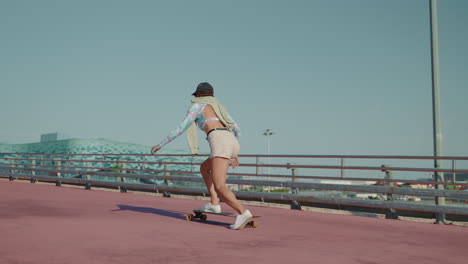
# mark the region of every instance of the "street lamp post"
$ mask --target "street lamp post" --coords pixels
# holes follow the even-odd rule
[[[437,8],[437,0],[429,0],[430,22],[431,48],[432,92],[433,118],[433,136],[434,156],[438,157],[442,155],[442,136],[440,114],[439,79],[438,33]],[[436,213],[436,223],[445,223],[445,214],[441,213]],[[443,173],[435,172],[435,181],[444,182],[444,177]],[[439,205],[445,205],[445,197],[435,197],[435,203]],[[437,169],[441,167],[441,161],[435,158],[434,163],[434,167]],[[436,189],[442,189],[443,185],[436,184]]]

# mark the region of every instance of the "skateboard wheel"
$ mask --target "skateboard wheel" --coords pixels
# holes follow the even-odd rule
[[[187,214],[189,215],[185,215],[186,220],[188,221],[192,221],[194,217],[192,214]]]
[[[202,221],[206,221],[207,219],[207,215],[206,214],[202,214],[201,213],[200,218]]]
[[[254,221],[251,221],[247,223],[247,226],[252,228],[256,228],[260,225],[258,223]]]

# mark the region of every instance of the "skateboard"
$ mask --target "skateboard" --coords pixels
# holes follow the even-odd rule
[[[193,210],[193,214],[189,214],[185,215],[186,220],[188,221],[192,221],[195,219],[199,219],[202,221],[206,221],[208,217],[207,214],[218,215],[223,216],[236,217],[237,215],[233,213],[225,212],[218,213],[201,211],[202,210]],[[253,220],[252,220],[247,223],[245,227],[255,228],[259,227],[259,223]],[[255,218],[261,217],[256,215],[252,217]]]

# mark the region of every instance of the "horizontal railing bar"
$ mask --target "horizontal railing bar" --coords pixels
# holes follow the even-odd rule
[[[246,154],[238,156],[242,157],[258,157],[269,158],[267,157],[274,158],[315,158],[320,159],[324,158],[329,159],[342,159],[340,158],[347,159],[410,159],[433,160],[468,160],[468,157],[460,156],[437,156],[439,157],[431,156],[398,156],[376,155],[263,155],[265,154],[259,155],[253,155]]]
[[[393,179],[371,178],[340,178],[336,177],[316,176],[300,176],[284,175],[262,174],[234,173],[229,173],[230,176],[263,177],[278,178],[301,179],[321,179],[341,181],[369,181],[392,182],[400,182],[420,184],[435,184],[435,181],[424,181],[401,179]],[[54,172],[53,170],[48,170],[40,169],[37,167],[56,168],[66,169],[105,170],[117,170],[120,168],[105,168],[85,167],[69,166],[47,165],[35,165],[34,167],[31,165],[26,165],[30,167],[30,168],[25,167],[24,164],[11,164],[21,166],[23,167],[0,167],[0,169],[9,170],[39,171]],[[197,170],[196,172],[190,171],[183,171],[161,170],[132,169],[131,169],[124,169],[127,171],[135,171],[157,173],[168,173],[191,174],[200,174]],[[444,185],[453,185],[453,183],[436,182],[437,184]],[[72,173],[83,172],[83,170],[76,170]],[[468,185],[463,183],[458,183],[461,185]]]
[[[32,175],[16,174],[9,174],[8,177],[18,178],[23,179],[32,179],[48,181],[53,182],[59,181],[63,183],[85,184],[89,184],[97,186],[118,187],[137,187],[141,189],[151,190],[175,191],[180,192],[207,193],[207,191],[202,189],[197,188],[183,187],[174,187],[162,185],[152,184],[141,184],[118,182],[113,182],[90,180],[86,179],[68,178],[59,178],[51,176]]]
[[[413,156],[405,155],[407,156],[387,155],[277,155],[255,154],[244,154],[239,157],[260,157],[267,158],[267,157],[274,158],[333,158],[340,159],[338,158],[353,159],[411,159],[434,160],[468,160],[468,157],[460,156]],[[179,156],[183,157],[192,156],[196,157],[197,156],[209,156],[209,154],[201,154],[197,155],[187,154],[119,154],[69,154],[47,153],[0,153],[0,155],[34,155],[57,156],[143,156]]]
[[[299,165],[277,164],[272,164],[268,165],[262,164],[240,164],[239,167],[258,167],[281,168],[285,168],[290,169],[294,168],[313,169],[321,169],[344,170],[359,170],[390,171],[397,171],[420,172],[435,172],[458,173],[468,173],[468,169],[460,169],[422,168],[400,167],[385,167],[384,169],[381,167],[355,166],[344,166],[322,165]],[[158,162],[135,162],[123,161],[121,162],[107,162],[110,163],[126,163],[149,164],[155,164],[162,165],[166,164],[173,165],[198,166],[202,163],[175,162],[166,161]],[[81,160],[76,162],[92,162],[94,161],[88,160]],[[41,164],[37,164],[33,166],[41,166]],[[24,164],[14,164],[23,166]]]
[[[189,171],[180,171],[158,170],[151,170],[131,169],[127,169],[105,168],[100,168],[96,170],[65,170],[71,168],[92,169],[96,169],[91,167],[60,167],[65,169],[54,170],[37,168],[12,167],[1,167],[0,165],[0,170],[17,171],[31,171],[51,173],[73,174],[90,175],[97,175],[98,172],[106,173],[108,172],[101,172],[104,170],[108,171],[119,170],[134,171],[138,171],[158,173],[163,173],[186,174],[200,174],[198,173],[193,173]],[[124,173],[123,175],[128,175],[128,173]],[[46,167],[52,167],[50,166],[43,166]],[[140,175],[146,175],[144,174],[137,174]],[[107,176],[106,174],[102,176]]]
[[[437,213],[442,213],[460,215],[468,215],[468,206],[459,206],[437,205],[420,204],[412,202],[400,202],[388,200],[365,200],[346,198],[327,197],[319,196],[306,196],[290,194],[264,193],[234,192],[240,197],[260,198],[264,199],[279,200],[296,201],[306,203],[332,204],[337,205],[342,205],[363,207],[385,209],[393,209],[409,211],[413,211]]]
[[[364,178],[340,178],[336,177],[314,176],[303,176],[281,175],[256,174],[229,173],[229,176],[237,176],[260,177],[267,178],[265,177],[276,178],[299,179],[317,180],[322,179],[338,181],[374,181],[391,183],[390,182],[396,183],[397,182],[428,185],[451,185],[468,186],[468,183],[460,182],[454,183],[450,182],[423,181],[402,179],[384,179],[376,178],[378,179]],[[0,167],[0,170],[34,171],[38,171],[52,173],[54,172],[68,174],[87,174],[91,175],[93,174],[97,175],[97,171],[90,171],[89,169],[105,170],[109,171],[118,170],[135,171],[157,173],[166,173],[189,174],[201,174],[197,171],[194,172],[190,171],[156,170],[129,169],[107,168],[81,167],[57,166],[47,166],[45,165],[41,167],[59,167],[64,169],[58,170],[51,170],[28,167]],[[85,169],[87,170],[62,170],[67,169]],[[129,175],[127,173],[122,175]]]
[[[107,160],[79,160],[57,159],[37,159],[15,158],[2,158],[5,160],[27,161],[36,161],[43,162],[41,161],[54,162],[68,162],[83,163],[87,162],[92,163],[107,163],[128,164],[150,164],[154,165],[157,164],[164,165],[162,164],[183,165],[201,165],[201,163],[176,162],[168,161],[160,161],[156,162],[150,161],[127,161],[121,160],[117,161]],[[17,164],[20,165],[24,165],[22,164]]]
[[[36,165],[26,164],[8,164],[13,166],[8,167],[0,167],[5,169],[7,168],[15,170],[19,170],[24,169],[33,170],[40,167],[47,168],[69,168],[73,169],[100,170],[121,170],[131,171],[152,172],[162,172],[162,170],[146,169],[135,169],[127,168],[101,167],[103,168],[95,167],[90,167],[74,166],[52,165],[34,164]],[[183,171],[167,170],[163,172],[185,172]]]
[[[0,155],[16,155],[45,156],[142,156],[140,157],[148,156],[161,157],[168,156],[166,157],[179,156],[183,157],[192,156],[209,156],[209,154],[200,154],[196,155],[188,154],[120,154],[122,153],[116,154],[101,154],[81,153],[83,154],[75,153],[66,154],[54,153],[0,153]]]
[[[245,164],[239,166],[252,167],[260,167],[283,168],[294,168],[317,169],[324,169],[347,170],[360,170],[391,171],[406,171],[411,172],[409,171],[416,172],[437,172],[458,173],[468,173],[468,169],[447,169],[425,168],[421,168],[399,167],[385,167],[385,170],[381,167],[352,166],[343,166],[321,165],[273,165],[275,164],[267,165]]]
[[[353,192],[387,193],[390,194],[424,196],[439,196],[468,199],[468,192],[456,190],[421,189],[417,189],[401,187],[381,186],[349,185],[314,183],[296,182],[265,181],[238,179],[228,179],[226,183],[233,184],[261,186],[271,186],[289,188],[314,189]],[[88,175],[105,176],[119,178],[134,178],[152,180],[156,179],[160,180],[183,181],[204,183],[203,179],[200,177],[172,176],[160,175],[147,175],[127,173],[113,173],[94,171],[81,171],[80,175]],[[73,171],[61,170],[56,172],[67,174],[77,173]],[[34,175],[27,175],[28,178],[37,177]],[[56,175],[55,179],[65,179],[62,177],[57,177]],[[22,176],[26,174],[18,174]]]
[[[367,192],[372,193],[393,194],[402,195],[425,196],[442,196],[447,197],[468,199],[468,192],[457,190],[422,189],[417,189],[402,187],[380,186],[352,185],[329,184],[319,183],[290,182],[275,182],[267,181],[245,180],[232,179],[227,182],[233,184],[261,186],[271,186],[289,188],[314,189],[325,190],[329,190],[351,192]]]
[[[259,177],[283,178],[296,179],[323,180],[344,181],[372,182],[395,183],[400,183],[398,182],[414,184],[431,185],[437,184],[438,185],[455,185],[468,186],[468,182],[455,182],[457,183],[449,182],[428,181],[422,180],[417,180],[399,179],[391,178],[393,179],[381,178],[342,178],[339,176],[332,177],[326,176],[302,176],[280,175],[258,174],[229,173],[229,176]]]
[[[24,169],[30,171],[35,169],[39,170],[39,167],[48,168],[62,168],[73,169],[77,169],[92,170],[90,169],[97,170],[125,170],[132,171],[153,172],[160,172],[159,170],[155,170],[135,169],[115,168],[110,167],[106,168],[87,167],[75,166],[68,166],[48,165],[37,164],[35,165],[30,165],[24,166],[24,164],[12,164],[10,165],[15,165],[19,167],[10,166],[12,167],[0,167],[1,168],[9,168],[13,170],[19,170]],[[169,172],[179,172],[177,171],[166,171]],[[84,170],[75,170],[78,172]]]

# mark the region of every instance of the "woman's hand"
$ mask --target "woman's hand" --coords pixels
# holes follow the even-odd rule
[[[153,146],[151,150],[151,154],[154,154],[162,148],[158,145],[154,145],[156,146]]]
[[[231,164],[232,168],[234,168],[238,166],[239,166],[239,161],[238,157],[234,157],[236,158],[232,159]]]

